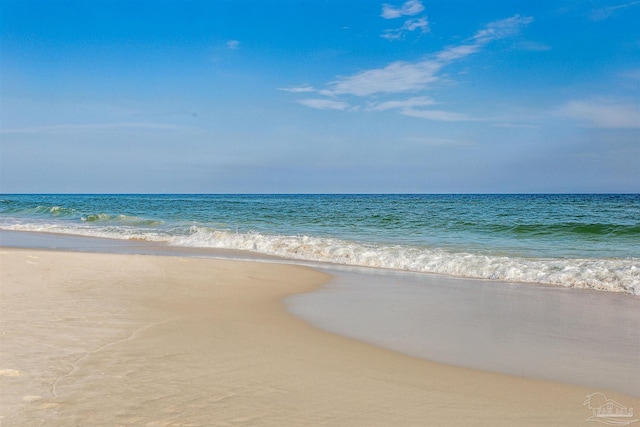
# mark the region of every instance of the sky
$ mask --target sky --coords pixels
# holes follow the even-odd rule
[[[640,0],[430,0],[386,1],[361,0],[61,1],[0,0],[0,193],[577,193],[640,192]]]

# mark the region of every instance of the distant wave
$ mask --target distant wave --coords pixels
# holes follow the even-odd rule
[[[640,236],[640,225],[636,224],[631,225],[611,224],[591,224],[571,222],[556,224],[551,225],[545,224],[534,224],[511,226],[494,226],[492,231],[511,233],[524,237],[529,236],[534,236],[536,237],[548,235],[553,237],[572,234],[597,237],[602,236],[629,237]]]
[[[8,204],[0,213],[30,217],[41,218],[54,218],[77,219],[86,223],[109,223],[135,226],[150,227],[154,227],[162,225],[163,221],[156,220],[121,214],[93,213],[81,213],[76,209],[57,205],[51,206],[41,206],[22,208],[15,208]],[[2,201],[6,204],[8,201]]]
[[[146,232],[139,228],[123,226],[116,227],[78,226],[69,227],[57,224],[15,224],[2,226],[7,230],[53,232],[112,238],[157,241],[179,246],[244,250],[263,254],[280,256],[291,259],[439,274],[462,277],[546,284],[577,288],[594,289],[640,295],[640,258],[615,259],[599,258],[531,258],[508,256],[498,256],[405,245],[372,244],[325,237],[272,235],[254,232],[243,233],[193,226],[178,233],[174,230]],[[113,219],[100,219],[107,222]]]
[[[84,215],[80,218],[82,222],[97,223],[111,223],[124,224],[134,226],[143,226],[154,227],[163,224],[163,222],[158,220],[154,220],[125,215],[111,215],[103,213],[98,214],[92,214]]]
[[[37,207],[20,210],[9,210],[9,212],[16,213],[24,213],[28,215],[47,215],[53,217],[69,217],[75,214],[75,210],[61,206],[37,206]]]

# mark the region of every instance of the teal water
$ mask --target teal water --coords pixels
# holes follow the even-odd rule
[[[626,292],[640,296],[640,195],[0,195],[0,230],[50,232],[101,237],[158,241],[177,246],[237,249],[298,259],[468,277],[538,283]]]

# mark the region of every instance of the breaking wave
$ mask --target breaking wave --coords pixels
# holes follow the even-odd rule
[[[81,221],[89,223],[113,223],[134,226],[142,226],[155,227],[160,225],[164,222],[158,220],[154,220],[125,215],[113,215],[102,213],[98,214],[90,214],[80,217]]]
[[[576,288],[592,289],[640,295],[640,258],[542,258],[505,255],[491,255],[420,246],[375,244],[325,237],[273,235],[255,232],[237,232],[193,226],[180,229],[145,231],[137,227],[122,225],[115,227],[90,225],[69,227],[56,224],[15,224],[2,227],[7,230],[52,232],[110,238],[163,242],[176,246],[241,250],[299,260],[325,262],[337,264],[449,275],[461,277],[545,284]],[[93,222],[110,222],[113,218],[97,218]]]

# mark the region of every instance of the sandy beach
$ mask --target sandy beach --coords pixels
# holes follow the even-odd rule
[[[157,426],[206,425],[300,425],[515,426],[572,426],[599,425],[587,420],[593,412],[583,404],[587,395],[600,390],[456,367],[430,362],[322,331],[286,312],[282,298],[314,290],[329,280],[329,276],[304,267],[263,263],[140,255],[97,254],[1,248],[1,277],[0,419],[2,426],[141,425]],[[607,397],[626,407],[640,408],[640,399],[607,391]]]

